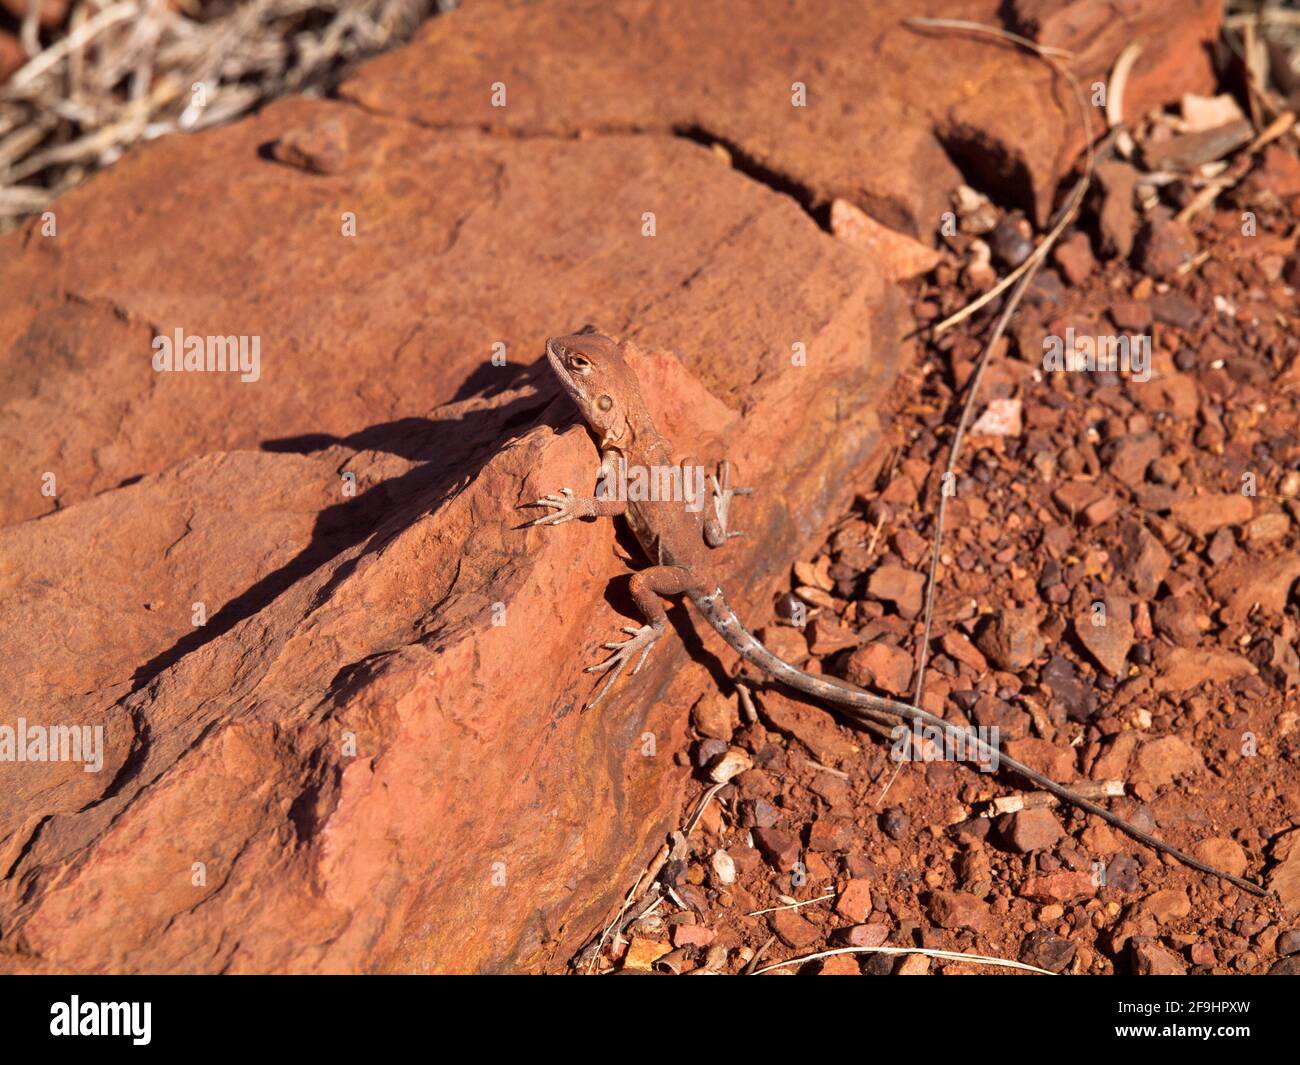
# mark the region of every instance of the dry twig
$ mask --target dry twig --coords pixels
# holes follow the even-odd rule
[[[991,965],[997,967],[1014,969],[1042,975],[1056,975],[1047,970],[1023,963],[986,956],[923,948],[859,947],[847,947],[823,951],[778,962],[744,975],[760,975],[784,967],[801,964],[831,956],[857,953],[895,955],[916,954],[935,958]]]
[[[23,20],[23,39],[31,57],[0,89],[0,230],[11,228],[24,216],[39,211],[94,170],[110,165],[135,143],[178,131],[195,131],[232,120],[265,100],[290,93],[321,94],[331,89],[355,62],[404,40],[435,7],[451,6],[431,0],[257,0],[192,17],[172,9],[165,0],[121,0],[112,4],[80,0],[69,15],[66,34],[41,49],[34,15]]]

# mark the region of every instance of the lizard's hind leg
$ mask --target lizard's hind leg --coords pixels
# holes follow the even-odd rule
[[[733,531],[728,528],[730,507],[733,497],[741,495],[750,495],[754,490],[750,487],[732,487],[730,483],[730,463],[724,460],[720,465],[719,474],[710,477],[712,491],[710,500],[713,511],[713,517],[705,519],[704,530],[705,541],[709,547],[716,548],[723,546],[728,540],[742,535],[741,531]]]
[[[601,701],[633,658],[639,656],[631,672],[634,676],[641,668],[654,644],[664,632],[667,624],[667,616],[660,598],[682,594],[691,586],[690,574],[685,568],[673,566],[656,566],[631,574],[630,588],[638,610],[647,621],[641,627],[625,626],[621,630],[630,636],[626,641],[603,643],[603,648],[614,652],[608,659],[587,668],[585,672],[609,674],[595,697],[586,705],[591,709]]]

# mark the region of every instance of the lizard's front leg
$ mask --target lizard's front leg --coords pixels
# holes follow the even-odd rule
[[[551,508],[554,512],[543,515],[525,524],[523,528],[538,526],[554,526],[576,518],[599,517],[617,517],[626,513],[628,504],[622,493],[616,491],[619,464],[625,460],[615,451],[602,451],[595,497],[577,497],[571,488],[565,487],[557,493],[550,493],[530,503],[522,504],[518,509],[541,506]]]
[[[520,508],[541,506],[554,509],[552,513],[547,513],[525,524],[524,528],[547,525],[556,525],[579,517],[615,517],[624,514],[627,508],[627,500],[575,496],[571,488],[565,487],[558,493],[551,493],[531,503],[522,504]]]
[[[647,622],[640,627],[626,626],[621,630],[630,636],[626,641],[605,643],[603,647],[614,652],[607,660],[589,667],[584,671],[595,673],[609,673],[607,678],[597,694],[587,705],[589,709],[595,707],[604,697],[632,659],[639,654],[635,667],[631,671],[634,676],[639,671],[654,644],[664,632],[667,622],[667,616],[660,598],[681,594],[691,587],[692,581],[690,572],[682,567],[661,565],[631,574],[630,586],[636,606]]]
[[[711,497],[709,501],[713,511],[713,516],[706,519],[704,526],[704,537],[708,546],[714,548],[722,547],[727,540],[741,536],[741,532],[728,530],[729,511],[732,500],[735,496],[752,494],[753,489],[749,487],[732,487],[730,483],[730,463],[724,460],[720,465],[719,475],[711,475]]]

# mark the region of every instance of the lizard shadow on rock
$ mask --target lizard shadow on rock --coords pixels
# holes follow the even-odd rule
[[[371,487],[354,497],[324,508],[316,517],[310,542],[297,555],[232,598],[201,627],[195,629],[137,669],[132,678],[132,695],[177,662],[268,606],[291,586],[348,550],[369,540],[366,549],[337,569],[315,597],[318,604],[368,555],[377,551],[425,513],[457,485],[473,478],[505,443],[541,423],[562,424],[566,412],[553,402],[558,391],[544,386],[499,406],[468,412],[458,419],[441,422],[422,417],[407,417],[370,426],[344,437],[321,433],[263,441],[263,451],[306,455],[340,445],[358,452],[371,450],[390,453],[418,464],[406,472]]]

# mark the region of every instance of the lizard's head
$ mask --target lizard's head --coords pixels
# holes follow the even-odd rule
[[[588,325],[577,333],[548,339],[546,346],[547,357],[553,371],[589,426],[600,438],[601,447],[623,448],[629,442],[633,430],[632,421],[642,403],[635,375],[624,358],[624,344]]]

